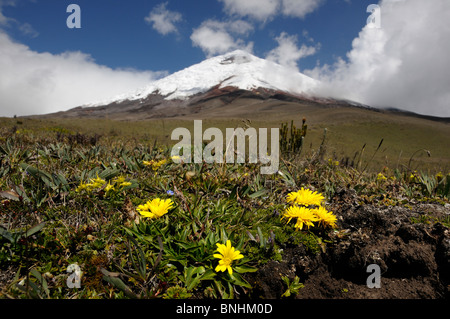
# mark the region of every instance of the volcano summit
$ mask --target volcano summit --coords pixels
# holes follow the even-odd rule
[[[116,96],[110,99],[91,103],[55,115],[65,117],[106,117],[120,119],[141,119],[182,116],[201,113],[208,110],[217,112],[219,107],[227,106],[227,110],[221,109],[229,113],[229,105],[239,100],[245,99],[245,103],[239,103],[240,113],[245,112],[245,108],[255,101],[265,101],[269,99],[297,102],[302,101],[318,101],[324,102],[327,100],[314,97],[314,90],[318,87],[319,82],[295,70],[255,56],[244,51],[238,50],[211,58],[149,84],[132,92]]]
[[[166,100],[186,100],[198,94],[204,93],[214,88],[223,89],[229,87],[250,91],[262,88],[277,91],[282,91],[291,94],[306,94],[319,85],[317,81],[307,76],[275,63],[252,55],[244,51],[238,50],[227,54],[214,57],[170,75],[132,93],[118,96],[108,101],[93,103],[87,106],[97,106],[110,104],[114,102],[133,101],[145,99],[150,95],[159,94]]]

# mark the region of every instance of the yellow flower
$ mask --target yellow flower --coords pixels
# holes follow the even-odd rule
[[[114,190],[114,186],[109,183],[108,184],[105,188],[105,192],[109,192],[110,190]]]
[[[284,218],[288,218],[288,223],[294,218],[298,218],[294,227],[299,229],[301,230],[304,224],[308,229],[309,226],[313,226],[313,222],[318,221],[318,217],[313,213],[311,209],[304,207],[292,206],[287,209],[283,215]]]
[[[377,177],[377,181],[380,181],[378,182],[383,181],[388,179],[382,174],[382,173],[378,173]]]
[[[99,188],[103,187],[106,183],[106,181],[98,177],[98,174],[97,177],[94,179],[90,179],[91,183],[88,184],[88,188],[92,189]]]
[[[149,200],[146,204],[138,206],[137,210],[142,216],[152,218],[158,218],[162,216],[168,212],[172,207],[173,209],[173,203],[171,199],[161,199],[157,198],[150,201]]]
[[[337,219],[335,215],[331,212],[327,211],[327,209],[321,206],[318,208],[311,211],[318,217],[319,221],[319,225],[322,224],[324,228],[330,226],[328,227],[336,228],[336,223]]]
[[[231,275],[233,271],[231,265],[234,260],[236,260],[244,258],[244,257],[240,252],[240,251],[231,246],[231,241],[227,239],[226,245],[218,243],[216,244],[218,248],[217,247],[217,251],[220,253],[218,254],[214,254],[213,256],[220,259],[218,265],[215,269],[216,272],[228,270],[228,273]]]
[[[287,197],[287,201],[293,203],[306,206],[315,205],[320,206],[323,200],[325,199],[323,195],[314,191],[314,192],[308,189],[304,189],[303,187],[298,191],[289,193]]]
[[[152,166],[152,169],[155,171],[159,169],[160,167],[161,166],[167,162],[167,160],[165,159],[158,161],[153,160],[149,161],[143,161],[142,163],[146,166]]]
[[[112,181],[116,184],[120,184],[124,182],[125,182],[125,177],[121,176],[117,177]]]
[[[417,172],[415,171],[411,173],[409,177],[409,181],[412,182],[416,183],[417,181],[418,183],[418,176],[416,174]]]
[[[143,163],[142,161],[143,165],[147,166],[151,166],[153,163],[153,161],[143,161]]]
[[[339,166],[339,161],[335,161],[330,158],[328,161],[331,166]]]
[[[124,188],[131,185],[133,184],[130,182],[121,182],[119,186],[123,188]]]
[[[77,193],[82,192],[82,191],[87,189],[88,186],[82,182],[81,182],[79,186],[77,187],[76,191]]]
[[[76,192],[80,192],[84,190],[91,192],[95,189],[98,189],[103,187],[106,183],[106,181],[98,177],[98,174],[97,177],[94,179],[90,179],[90,183],[85,184],[84,185],[82,181],[78,187],[77,186]]]
[[[165,164],[166,164],[167,160],[166,159],[162,159],[164,160],[161,160],[152,165],[153,170],[155,170],[155,171],[159,169],[160,167],[161,166]]]

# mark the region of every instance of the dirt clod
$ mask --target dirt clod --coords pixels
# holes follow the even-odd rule
[[[286,247],[283,252],[283,260],[279,262],[269,262],[252,277],[255,288],[254,292],[261,298],[279,298],[287,288],[280,279],[281,274],[292,279],[297,275],[304,286],[295,298],[354,298],[413,299],[450,298],[450,230],[439,222],[429,223],[418,223],[412,221],[426,210],[428,214],[439,216],[450,213],[448,207],[437,205],[428,205],[420,204],[411,208],[368,205],[359,205],[354,191],[339,190],[331,203],[338,218],[338,226],[340,231],[330,235],[332,242],[327,244],[326,251],[315,254],[306,251],[301,245],[297,247]],[[368,288],[367,281],[372,272],[366,272],[369,264],[378,264],[380,271],[380,288]]]

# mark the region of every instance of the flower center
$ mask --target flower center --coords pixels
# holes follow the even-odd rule
[[[227,266],[231,265],[232,261],[232,259],[227,257],[224,257],[222,260],[223,264]]]

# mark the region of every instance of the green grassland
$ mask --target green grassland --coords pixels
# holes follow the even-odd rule
[[[98,135],[102,137],[101,142],[107,143],[118,138],[128,142],[141,142],[166,146],[173,146],[177,141],[171,141],[171,132],[178,127],[186,127],[192,131],[193,119],[203,119],[203,130],[209,127],[216,127],[225,132],[225,128],[246,127],[264,128],[279,127],[281,123],[293,124],[300,128],[304,116],[307,120],[308,129],[302,151],[304,155],[311,155],[322,144],[326,128],[325,151],[324,157],[339,161],[343,163],[364,166],[373,171],[379,171],[384,167],[415,170],[433,173],[450,171],[450,124],[410,116],[386,113],[350,108],[323,109],[303,108],[296,112],[300,116],[292,117],[290,108],[284,108],[284,112],[244,114],[243,118],[225,118],[217,117],[211,118],[216,112],[206,116],[136,121],[121,121],[97,118],[97,119],[84,118],[66,119],[51,118],[47,119],[0,119],[0,127],[5,131],[32,131],[36,137],[57,132],[75,134]]]
[[[220,298],[255,297],[247,277],[271,260],[281,260],[285,248],[302,244],[309,253],[319,253],[330,240],[329,234],[340,229],[325,229],[316,225],[307,229],[297,230],[281,216],[287,207],[286,195],[303,187],[323,194],[327,203],[331,202],[336,190],[343,187],[355,189],[359,197],[375,205],[407,206],[418,201],[447,204],[450,193],[450,137],[448,124],[409,117],[392,117],[381,113],[365,118],[358,111],[350,116],[342,117],[328,113],[305,113],[293,121],[300,128],[303,115],[307,118],[308,130],[300,153],[282,153],[279,174],[261,176],[258,164],[176,164],[170,159],[171,133],[175,127],[193,127],[192,119],[160,119],[141,121],[117,121],[105,119],[43,119],[35,118],[0,119],[0,298]],[[255,116],[250,122],[239,119],[205,119],[202,127],[277,127],[292,120],[286,113],[269,121]],[[245,257],[233,262],[233,274],[217,271],[216,245],[229,240]],[[160,219],[147,219],[137,213],[137,207],[155,198],[171,199],[176,206]],[[67,284],[70,264],[78,264],[82,272],[80,289],[71,289]],[[287,295],[301,293],[299,278],[285,278]],[[97,178],[104,180],[104,185],[87,190],[78,187]]]

